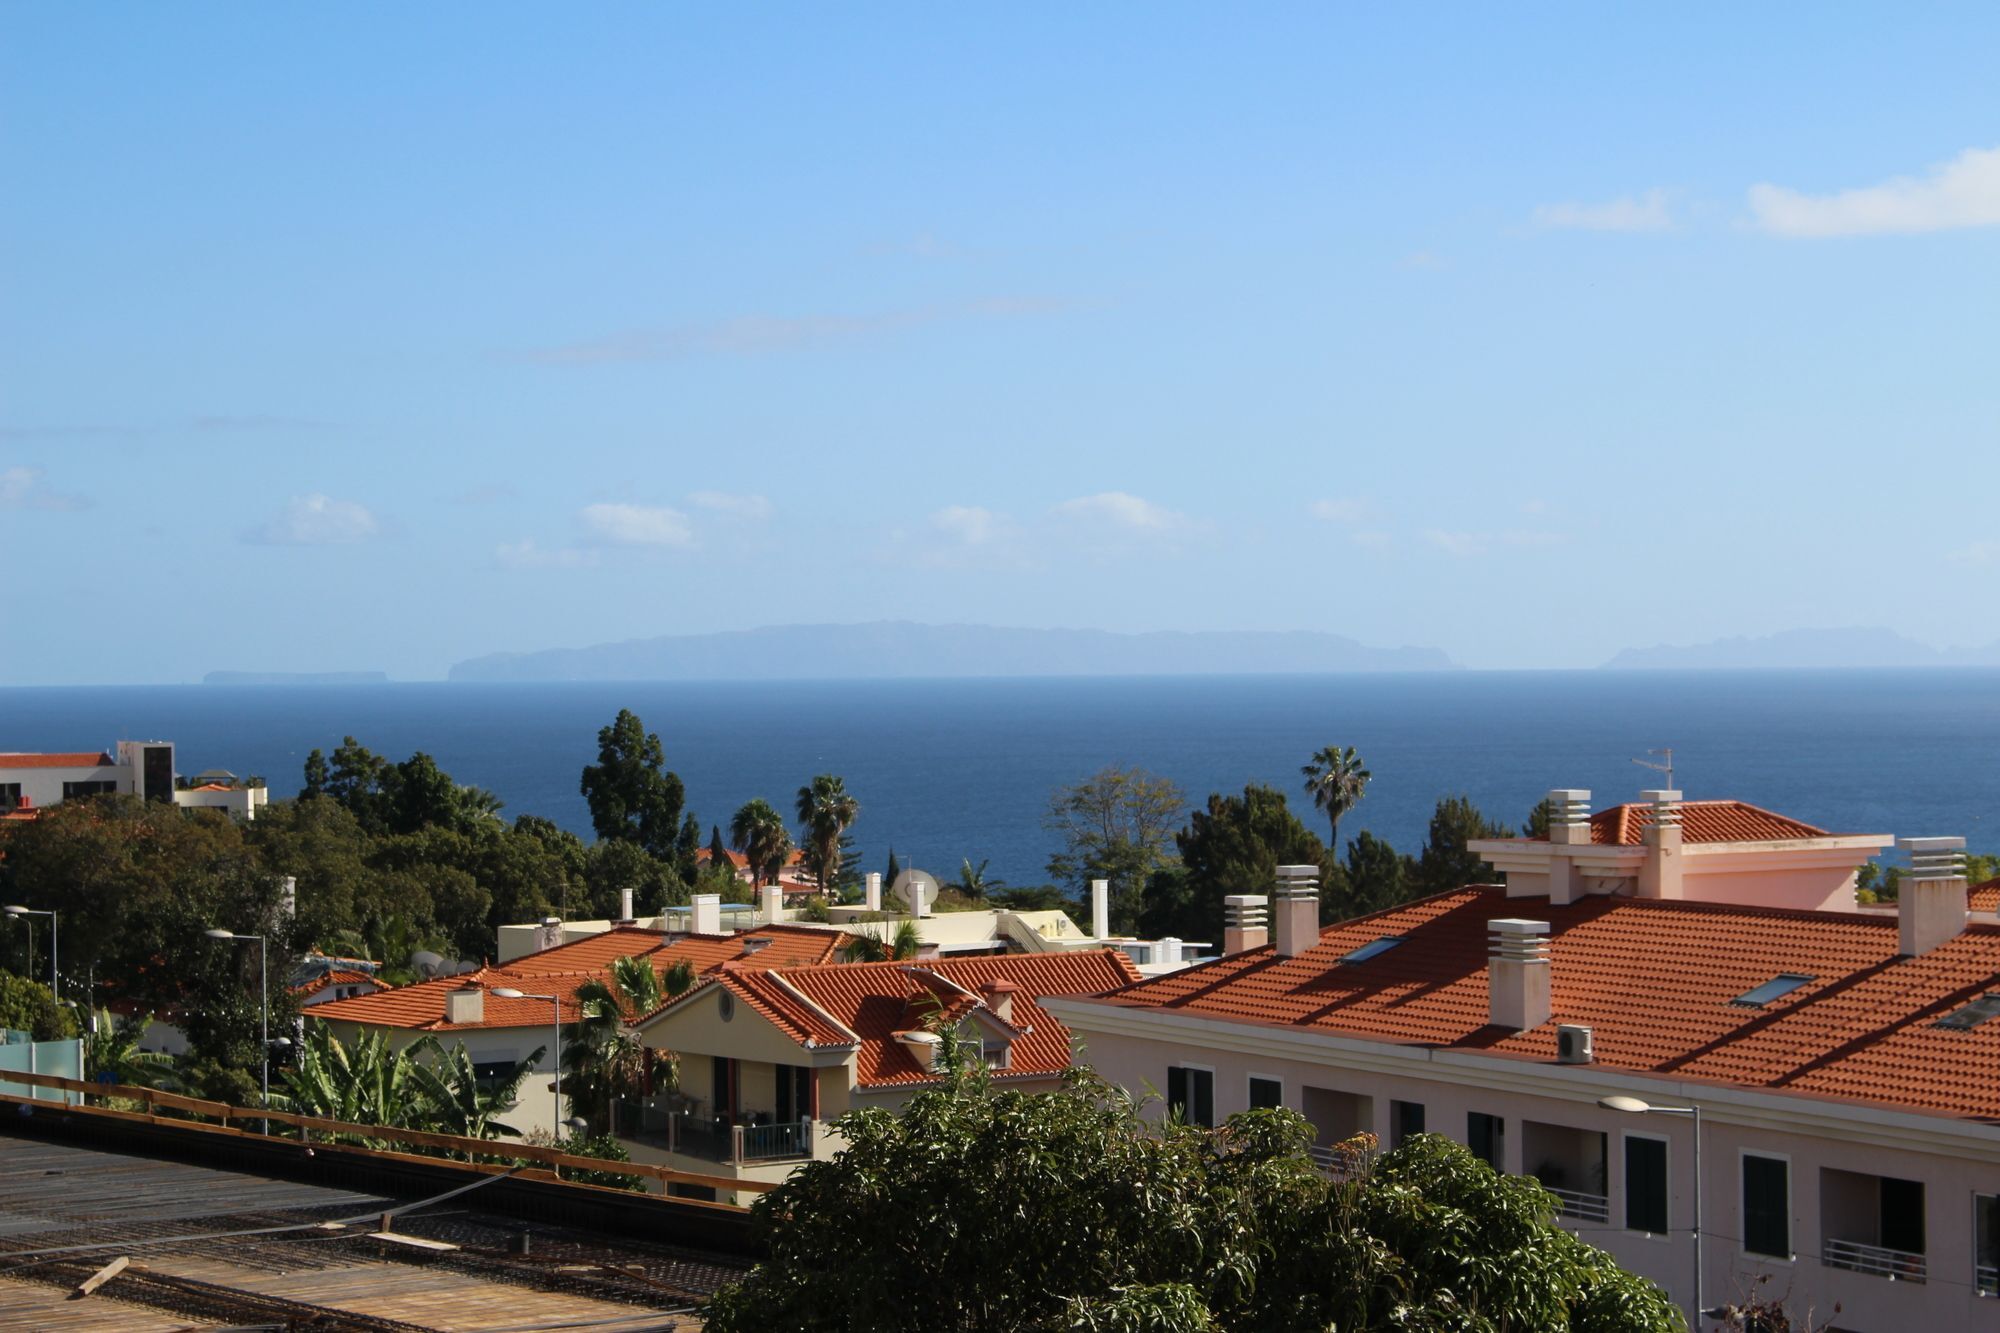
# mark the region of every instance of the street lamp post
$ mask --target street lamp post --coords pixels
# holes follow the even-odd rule
[[[203,933],[209,938],[224,941],[254,940],[258,943],[260,954],[260,1042],[262,1098],[266,1109],[269,1103],[269,1070],[270,1054],[268,986],[268,954],[264,935],[236,933],[223,928],[212,928]],[[262,1132],[268,1135],[270,1123],[266,1119],[262,1124]]]
[[[1600,1099],[1599,1104],[1603,1108],[1627,1114],[1655,1114],[1691,1117],[1693,1133],[1693,1165],[1694,1173],[1692,1238],[1694,1259],[1694,1316],[1691,1326],[1695,1333],[1699,1333],[1701,1321],[1707,1316],[1703,1298],[1702,1203],[1703,1176],[1702,1161],[1701,1111],[1699,1105],[1675,1106],[1655,1105],[1632,1096],[1614,1095]]]
[[[6,915],[23,918],[38,916],[47,916],[51,922],[51,989],[56,999],[60,1000],[58,937],[58,913],[53,910],[32,909],[18,905],[10,905],[2,909]]]
[[[561,1011],[559,996],[551,994],[536,994],[526,993],[511,987],[492,988],[490,993],[498,997],[512,999],[549,1000],[554,1008],[554,1104],[552,1110],[552,1133],[557,1143],[562,1139],[561,1131],[563,1126],[560,1082],[562,1058]]]

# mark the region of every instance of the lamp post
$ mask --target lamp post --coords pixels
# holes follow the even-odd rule
[[[53,910],[32,909],[18,905],[9,905],[2,909],[7,916],[23,918],[38,916],[47,916],[51,922],[51,992],[60,1001],[58,942],[58,913]],[[29,926],[32,931],[32,922],[26,922]]]
[[[513,999],[550,1000],[554,1009],[554,1052],[555,1056],[554,1073],[554,1104],[552,1110],[552,1133],[556,1141],[560,1143],[562,1124],[561,1113],[562,1109],[560,1084],[562,1056],[561,1013],[559,996],[551,994],[530,994],[511,987],[492,988],[490,993],[497,997]]]
[[[1701,1111],[1698,1105],[1676,1106],[1655,1105],[1637,1097],[1614,1095],[1602,1098],[1598,1103],[1602,1108],[1626,1114],[1655,1114],[1691,1117],[1693,1132],[1693,1164],[1694,1174],[1692,1235],[1694,1259],[1694,1316],[1690,1327],[1698,1333],[1701,1322],[1708,1314],[1703,1302],[1702,1225],[1702,1156]]]
[[[203,933],[209,938],[224,941],[254,940],[258,943],[260,954],[260,1032],[261,1086],[264,1106],[268,1109],[269,1089],[270,1040],[268,1026],[269,1009],[268,1000],[268,957],[265,937],[261,935],[236,933],[222,928],[212,928]],[[262,1124],[262,1132],[268,1135],[270,1123],[266,1119]]]

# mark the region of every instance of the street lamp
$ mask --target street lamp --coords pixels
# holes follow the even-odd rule
[[[1708,1314],[1703,1301],[1702,1242],[1702,1156],[1701,1111],[1698,1105],[1676,1106],[1654,1105],[1640,1098],[1623,1095],[1612,1095],[1600,1099],[1598,1104],[1602,1108],[1626,1114],[1655,1114],[1691,1117],[1693,1129],[1693,1163],[1694,1175],[1692,1236],[1694,1259],[1694,1318],[1691,1327],[1698,1333],[1701,1322]]]
[[[221,941],[240,941],[253,940],[258,943],[260,954],[260,1047],[262,1078],[261,1082],[264,1107],[269,1108],[269,1071],[271,1046],[268,1025],[269,1012],[268,995],[268,956],[265,937],[261,935],[236,933],[222,928],[211,928],[204,932],[206,937]],[[268,1135],[270,1123],[266,1120],[262,1122],[262,1132]]]
[[[556,995],[526,993],[511,987],[491,988],[490,994],[498,997],[513,999],[548,1000],[553,1004],[555,1017],[554,1026],[555,1035],[554,1046],[554,1104],[552,1110],[552,1132],[556,1141],[560,1143],[562,1126],[561,1115],[562,1108],[560,1084],[562,1057],[561,1014],[560,999]]]
[[[57,913],[53,910],[32,909],[18,905],[9,905],[0,910],[9,916],[24,918],[35,916],[48,916],[51,922],[51,991],[60,1000],[58,961]],[[32,929],[32,922],[26,924]]]

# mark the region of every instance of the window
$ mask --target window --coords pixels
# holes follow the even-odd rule
[[[1937,1021],[1937,1027],[1955,1030],[1970,1030],[2000,1013],[2000,991],[1986,993]]]
[[[491,1092],[504,1080],[511,1075],[515,1067],[515,1061],[510,1058],[497,1060],[475,1062],[473,1066],[476,1085],[482,1092]]]
[[[1249,1098],[1248,1104],[1251,1109],[1262,1109],[1283,1107],[1283,1086],[1280,1080],[1257,1076],[1250,1076],[1248,1088]]]
[[[1421,1103],[1391,1100],[1391,1148],[1398,1147],[1409,1137],[1425,1132],[1425,1106]]]
[[[1668,1152],[1665,1140],[1628,1134],[1625,1139],[1625,1180],[1626,1228],[1656,1235],[1666,1235],[1670,1230],[1668,1187]]]
[[[115,781],[67,781],[63,783],[63,798],[66,800],[102,794],[116,793],[117,785]]]
[[[1213,1126],[1213,1071],[1205,1069],[1175,1066],[1168,1069],[1168,1100],[1170,1113],[1177,1114],[1188,1124],[1206,1127]]]
[[[1792,1256],[1790,1237],[1789,1162],[1782,1158],[1745,1154],[1742,1159],[1743,1226],[1743,1247],[1746,1252],[1786,1259]]]
[[[1735,998],[1731,1003],[1745,1007],[1760,1008],[1800,987],[1811,983],[1815,978],[1798,974],[1781,974]]]
[[[1342,956],[1339,962],[1346,964],[1359,964],[1381,955],[1403,942],[1403,936],[1384,936],[1364,944]]]
[[[18,783],[0,783],[0,809],[12,809],[18,806],[22,793],[22,785]]]
[[[1974,1208],[1974,1287],[1982,1296],[2000,1296],[2000,1195],[1977,1195],[1973,1196]]]
[[[1884,1248],[1917,1255],[1925,1254],[1924,1189],[1922,1182],[1883,1176],[1880,1181],[1880,1243]]]
[[[1468,1116],[1467,1144],[1472,1154],[1497,1171],[1503,1171],[1505,1129],[1504,1117],[1472,1111]]]

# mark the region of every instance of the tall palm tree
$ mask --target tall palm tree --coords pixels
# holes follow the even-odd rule
[[[645,958],[623,957],[613,961],[608,977],[586,981],[575,993],[584,1016],[564,1054],[565,1090],[577,1112],[594,1123],[609,1116],[615,1100],[642,1097],[663,1079],[669,1087],[676,1081],[677,1062],[670,1053],[657,1052],[643,1043],[633,1025],[674,998],[692,988],[697,976],[685,958],[661,973]]]
[[[748,857],[753,876],[752,889],[776,880],[792,844],[785,822],[777,810],[761,798],[754,798],[739,809],[732,818],[731,837],[734,846]]]
[[[840,869],[842,837],[858,816],[860,809],[857,799],[845,790],[843,779],[835,775],[821,774],[797,791],[796,808],[805,847],[821,894],[826,895]]]
[[[1304,787],[1316,805],[1329,819],[1329,848],[1338,855],[1338,826],[1340,818],[1361,800],[1371,776],[1354,747],[1327,746],[1315,753],[1301,771],[1306,780]]]

